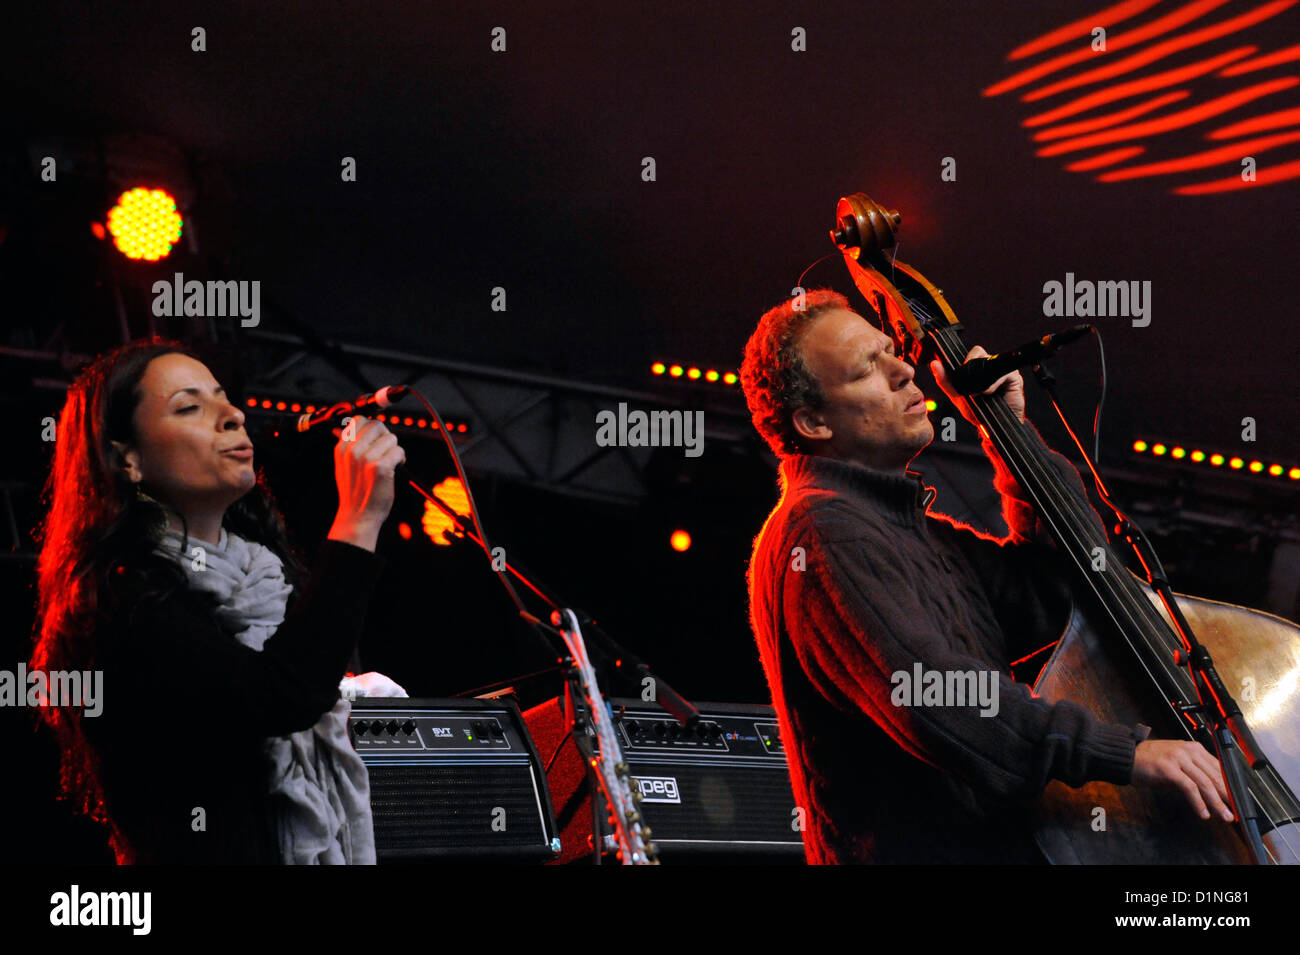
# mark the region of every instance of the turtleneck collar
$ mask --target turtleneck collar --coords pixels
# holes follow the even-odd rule
[[[878,510],[890,521],[900,526],[913,528],[919,526],[936,492],[923,484],[920,473],[909,470],[903,475],[889,473],[819,455],[793,455],[783,459],[780,468],[782,486],[789,492],[806,488],[830,490],[845,494]]]

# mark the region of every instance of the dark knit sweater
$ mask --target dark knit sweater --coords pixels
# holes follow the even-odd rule
[[[750,567],[751,619],[786,747],[797,805],[807,810],[804,836],[809,862],[1039,862],[1024,804],[1054,778],[1076,787],[1090,780],[1129,783],[1136,744],[1146,728],[1103,724],[1073,702],[1046,703],[1010,677],[1010,663],[1058,638],[1065,595],[1060,559],[1053,546],[1037,542],[1036,520],[1010,474],[999,465],[996,482],[1012,534],[1002,542],[927,510],[933,495],[914,474],[892,475],[818,456],[793,456],[781,462],[782,497],[757,539]],[[917,662],[926,671],[998,672],[998,713],[981,717],[979,705],[949,706],[893,705],[893,673],[914,674]],[[1064,476],[1081,489],[1078,475],[1063,457],[1053,455]]]
[[[84,721],[85,730],[99,757],[107,810],[117,831],[119,863],[267,864],[281,861],[269,797],[269,767],[263,754],[263,739],[309,728],[338,700],[338,684],[363,630],[366,610],[385,559],[352,544],[327,539],[319,545],[304,593],[292,602],[286,619],[258,653],[218,629],[206,597],[185,586],[161,600],[142,600],[131,593],[130,575],[118,586],[127,612],[107,624],[97,637],[104,677],[103,715]]]

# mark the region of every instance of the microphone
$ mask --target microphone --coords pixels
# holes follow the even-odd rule
[[[407,394],[410,389],[406,386],[386,386],[373,393],[363,395],[351,401],[344,401],[308,414],[301,415],[296,421],[294,430],[298,433],[304,433],[321,425],[335,421],[340,418],[367,410],[386,408]]]
[[[955,369],[948,370],[948,377],[958,394],[969,395],[982,392],[994,382],[1009,372],[1037,364],[1060,348],[1094,331],[1093,325],[1081,324],[1057,333],[1052,333],[1003,353],[971,359]]]

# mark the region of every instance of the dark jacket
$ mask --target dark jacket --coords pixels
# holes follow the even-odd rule
[[[1070,701],[1049,705],[1011,677],[1010,663],[1058,638],[1064,596],[1055,549],[1034,542],[1036,520],[1007,472],[1000,470],[997,483],[1012,535],[1001,542],[927,510],[933,495],[913,472],[896,476],[818,456],[793,456],[781,462],[782,497],[756,541],[750,569],[751,619],[786,745],[797,805],[806,810],[805,844],[810,862],[1041,862],[1025,818],[1025,803],[1054,778],[1076,786],[1090,780],[1129,783],[1135,748],[1144,728],[1104,724]],[[918,662],[924,672],[984,673],[997,681],[998,713],[983,717],[978,705],[895,705],[896,673],[915,675]],[[1081,489],[1078,475],[1064,458],[1054,455],[1063,474]]]
[[[363,630],[367,606],[385,560],[359,547],[327,539],[317,549],[308,583],[261,652],[254,651],[222,632],[214,621],[209,598],[183,586],[162,599],[141,597],[142,584],[135,574],[122,574],[116,586],[122,609],[97,636],[105,699],[101,716],[84,720],[85,732],[99,758],[107,811],[116,832],[119,863],[275,864],[280,861],[269,796],[268,766],[263,756],[263,739],[309,728],[337,701],[339,682]]]

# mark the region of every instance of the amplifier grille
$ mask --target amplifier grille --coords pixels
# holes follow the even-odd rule
[[[646,801],[641,804],[642,815],[653,830],[655,841],[663,843],[784,843],[802,851],[801,833],[794,829],[789,780],[783,766],[772,769],[730,765],[720,767],[676,764],[654,764],[632,761],[630,765],[632,776],[674,779],[681,803]]]
[[[517,855],[520,849],[536,848],[538,855],[549,855],[549,843],[545,836],[529,767],[517,765],[439,766],[369,766],[371,801],[377,850],[379,858],[439,855],[478,855],[507,849]]]

